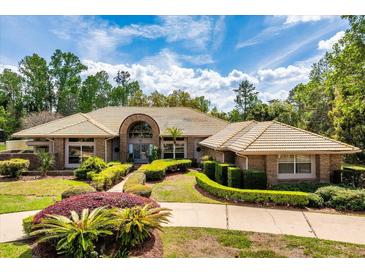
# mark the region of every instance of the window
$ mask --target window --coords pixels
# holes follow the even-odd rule
[[[152,130],[149,124],[145,122],[138,122],[134,124],[129,128],[128,133],[129,138],[152,138]]]
[[[164,159],[173,158],[173,141],[167,140],[164,138],[162,149],[163,151],[163,157]],[[185,153],[186,148],[185,150],[186,144],[185,146],[185,141],[182,137],[182,140],[178,141],[176,141],[175,152],[175,158],[177,159],[181,159],[186,158]]]
[[[79,138],[71,138],[66,141],[66,156],[65,163],[66,167],[77,167],[84,161],[88,158],[95,155],[95,150],[94,139],[92,138],[81,139]]]
[[[279,177],[283,178],[288,177],[288,178],[301,177],[305,178],[305,176],[309,178],[315,176],[315,171],[314,173],[315,165],[313,164],[314,160],[314,156],[308,155],[279,155],[278,160],[278,173]]]

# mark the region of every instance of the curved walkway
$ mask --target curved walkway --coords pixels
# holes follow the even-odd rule
[[[257,232],[294,235],[299,236],[310,237],[361,244],[365,244],[365,217],[317,213],[309,212],[298,210],[286,210],[215,204],[183,203],[159,203],[164,207],[172,209],[172,215],[168,226],[205,227]],[[27,211],[0,215],[0,242],[14,241],[19,239],[24,236],[22,230],[22,219],[30,215],[34,215],[37,211]]]

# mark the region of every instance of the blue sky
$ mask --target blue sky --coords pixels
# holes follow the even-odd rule
[[[288,91],[298,83],[307,81],[311,64],[319,59],[326,50],[330,50],[333,43],[342,37],[344,31],[348,26],[346,21],[334,16],[157,16],[0,16],[0,68],[9,67],[15,70],[20,59],[27,55],[37,53],[49,60],[54,50],[72,51],[79,56],[89,69],[84,75],[95,73],[99,70],[106,70],[112,79],[118,69],[125,69],[131,72],[132,77],[140,82],[143,90],[147,93],[157,90],[166,94],[177,88],[186,90],[196,96],[204,95],[220,108],[226,110],[232,109],[234,96],[232,89],[236,87],[240,81],[247,79],[255,84],[263,100],[278,98],[283,99],[287,97]]]

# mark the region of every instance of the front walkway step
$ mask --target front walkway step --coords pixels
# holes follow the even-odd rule
[[[115,185],[110,189],[106,192],[123,192],[123,188],[124,184],[127,179],[133,172],[130,173],[119,183]]]

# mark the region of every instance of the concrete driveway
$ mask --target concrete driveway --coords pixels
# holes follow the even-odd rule
[[[361,244],[365,244],[365,217],[306,212],[299,210],[284,210],[261,208],[239,206],[210,204],[188,203],[159,203],[164,207],[172,209],[172,216],[170,220],[169,226],[200,227],[206,227],[277,234],[284,234],[309,237]],[[19,239],[24,236],[22,229],[22,219],[35,214],[39,211],[27,211],[0,215],[0,242],[14,241]]]
[[[285,234],[298,236],[309,237],[360,244],[365,244],[365,217],[319,213],[315,213],[299,210],[285,210],[261,208],[226,205],[175,203],[159,203],[164,207],[172,209],[172,216],[169,226],[209,227],[236,230],[280,234]]]

